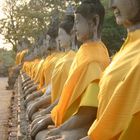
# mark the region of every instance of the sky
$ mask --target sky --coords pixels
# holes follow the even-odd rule
[[[10,44],[6,44],[3,36],[0,34],[0,48],[4,48],[8,50],[12,49],[11,48],[11,45]],[[5,0],[0,0],[0,19],[4,17],[3,10],[2,12],[2,7],[4,3]]]

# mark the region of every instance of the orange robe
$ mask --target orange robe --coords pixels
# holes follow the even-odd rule
[[[25,55],[28,53],[28,49],[23,50],[20,54],[19,60],[19,64],[21,64],[23,60]]]
[[[48,56],[45,60],[40,71],[40,74],[38,78],[40,79],[38,79],[39,81],[38,90],[42,88],[44,86],[45,82],[45,78],[44,74],[46,71],[45,70],[48,66],[51,62],[52,64],[52,59],[55,55],[56,54],[51,54],[53,55]]]
[[[59,60],[56,64],[52,74],[51,83],[52,90],[51,91],[51,99],[52,103],[57,99],[59,98],[62,92],[63,87],[66,80],[68,76],[69,70],[75,56],[75,52],[74,51],[70,51],[66,53],[63,58]]]
[[[65,122],[68,119],[76,112],[78,107],[79,107],[81,99],[81,97],[86,89],[89,85],[91,83],[96,80],[99,80],[103,71],[109,63],[109,59],[108,52],[106,48],[102,42],[96,42],[90,41],[88,42],[83,44],[78,51],[72,64],[71,67],[68,77],[67,81],[66,81],[64,86],[62,92],[58,105],[53,109],[51,115],[54,122],[56,126],[58,126]]]
[[[52,54],[52,57],[51,58],[45,66],[44,66],[41,77],[39,78],[41,78],[40,81],[41,79],[39,86],[38,85],[38,90],[42,88],[44,88],[46,89],[51,82],[52,73],[56,63],[57,63],[57,60],[58,62],[60,58],[63,57],[64,53],[56,53]],[[45,91],[44,89],[42,90]]]
[[[91,140],[139,140],[140,138],[139,130],[140,128],[140,30],[135,31],[128,34],[128,37],[121,49],[115,56],[112,61],[108,68],[106,69],[102,78],[100,82],[99,103],[98,109],[97,118],[91,127],[88,133],[89,136]]]
[[[19,63],[20,58],[19,60],[20,54],[22,52],[18,52],[16,56],[16,60],[15,61],[17,66]]]

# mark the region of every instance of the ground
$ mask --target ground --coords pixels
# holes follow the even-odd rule
[[[8,138],[8,119],[10,114],[10,110],[9,106],[10,108],[10,104],[12,93],[12,91],[5,90],[7,89],[5,88],[7,84],[7,78],[4,78],[0,77],[0,140],[7,140]]]

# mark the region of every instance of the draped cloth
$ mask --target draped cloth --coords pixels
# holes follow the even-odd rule
[[[26,74],[32,78],[35,76],[35,68],[38,64],[40,61],[39,59],[34,59],[36,60],[28,61],[24,62],[22,69],[22,71],[26,73]]]
[[[62,92],[63,87],[65,82],[68,77],[69,70],[75,56],[75,52],[74,51],[70,51],[66,53],[56,64],[52,74],[51,82],[52,88],[51,95],[51,99],[52,103],[58,98],[59,98]]]
[[[45,82],[44,77],[44,72],[45,66],[46,68],[49,62],[50,62],[53,57],[53,55],[49,55],[49,56],[45,58],[44,63],[43,63],[38,76],[39,85],[38,86],[38,90],[42,88]]]
[[[65,122],[68,119],[75,113],[80,103],[80,99],[84,91],[88,86],[89,84],[95,80],[101,79],[100,78],[103,71],[109,63],[109,58],[107,50],[102,42],[98,41],[96,42],[90,41],[83,44],[78,51],[71,66],[69,73],[68,78],[65,83],[63,88],[62,92],[58,105],[52,110],[51,115],[54,122],[56,126],[58,126]]]
[[[22,51],[17,53],[16,58],[16,63],[17,65],[21,64],[26,53],[27,54],[28,53],[28,49],[26,49]]]
[[[37,83],[39,82],[40,71],[42,67],[45,60],[43,59],[41,59],[39,63],[36,65],[35,69],[35,73],[34,82]]]
[[[51,81],[52,73],[56,63],[57,63],[57,60],[58,62],[60,58],[63,57],[64,53],[58,52],[60,53],[55,53],[50,56],[49,60],[47,59],[45,64],[45,61],[41,71],[39,79],[39,83],[38,90],[39,90],[44,87],[46,87],[47,89],[47,87]]]
[[[138,31],[130,32],[128,35],[127,39],[123,45],[120,51],[116,54],[108,68],[106,69],[100,82],[100,90],[98,98],[99,98],[99,103],[97,115],[97,118],[91,127],[88,133],[91,140],[133,140],[126,137],[126,136],[133,125],[132,124],[140,124],[137,120],[140,120],[140,115],[138,115],[140,112],[140,30],[136,30]],[[137,129],[140,127],[134,128],[136,129],[132,132],[138,133]],[[137,140],[139,139],[135,139],[135,134],[133,138],[133,139]],[[127,138],[129,139],[124,139]]]
[[[19,60],[19,64],[21,64],[23,60],[25,55],[28,53],[28,49],[23,50],[20,54]]]
[[[16,59],[15,62],[17,66],[19,63],[19,59],[21,52],[18,52],[16,56]]]

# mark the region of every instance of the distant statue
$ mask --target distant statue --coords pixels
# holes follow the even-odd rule
[[[19,74],[22,67],[23,61],[24,63],[24,58],[28,53],[28,48],[30,44],[29,40],[26,38],[22,38],[19,42],[17,46],[17,50],[16,61],[16,65],[14,66],[10,69],[9,68],[8,81],[8,86],[5,88],[9,89],[13,89],[14,87],[15,82]]]

